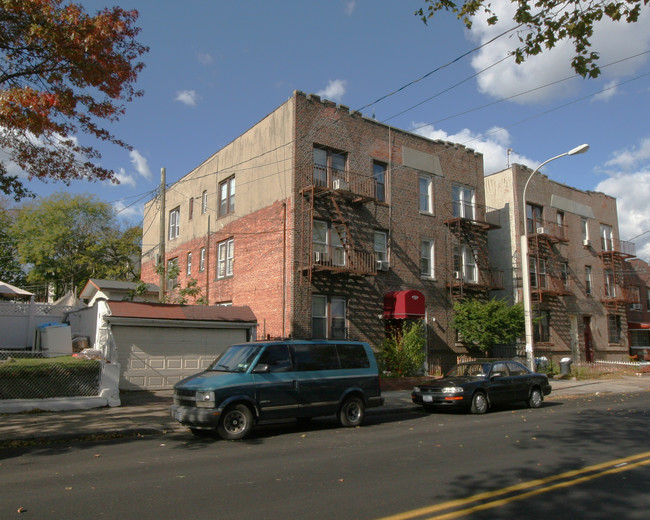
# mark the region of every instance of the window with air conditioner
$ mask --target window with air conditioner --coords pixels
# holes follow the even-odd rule
[[[384,232],[374,232],[374,249],[376,265],[377,270],[382,271],[388,270],[389,266],[388,262],[387,247],[387,234]]]
[[[313,182],[315,186],[324,187],[334,187],[334,181],[346,181],[346,169],[347,157],[345,153],[337,151],[324,147],[314,146],[313,151]],[[341,186],[338,182],[336,186]]]

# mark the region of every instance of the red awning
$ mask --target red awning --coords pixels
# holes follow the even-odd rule
[[[423,294],[416,290],[404,290],[388,293],[384,297],[384,308],[383,315],[384,319],[397,319],[420,318],[425,316],[425,299]]]
[[[628,322],[628,328],[631,329],[650,329],[650,323],[642,323]]]

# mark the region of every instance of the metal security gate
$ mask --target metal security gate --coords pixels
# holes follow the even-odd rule
[[[245,342],[247,333],[246,329],[162,327],[112,325],[112,334],[117,349],[120,366],[120,377],[119,388],[123,390],[149,390],[170,389],[177,382],[204,369],[228,346],[234,343]]]

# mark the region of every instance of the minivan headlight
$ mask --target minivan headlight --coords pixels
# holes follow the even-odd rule
[[[211,408],[215,406],[215,396],[213,391],[196,391],[195,397],[196,401],[196,407],[202,407]]]

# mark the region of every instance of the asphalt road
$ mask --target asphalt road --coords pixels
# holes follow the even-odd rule
[[[379,519],[522,518],[533,519],[646,519],[650,505],[650,449],[647,442],[650,425],[650,405],[646,394],[603,396],[547,402],[538,411],[522,407],[497,410],[483,416],[448,413],[373,416],[363,428],[341,429],[332,417],[305,423],[292,422],[258,428],[250,439],[237,443],[176,433],[160,436],[46,445],[0,450],[0,518],[43,519],[217,519]]]

